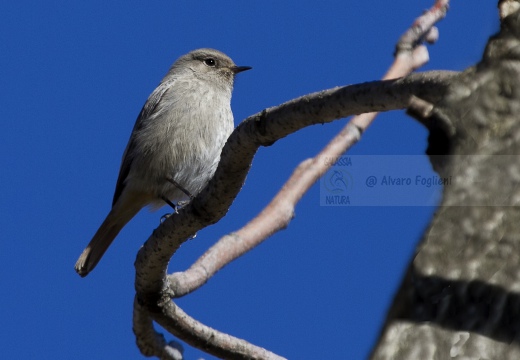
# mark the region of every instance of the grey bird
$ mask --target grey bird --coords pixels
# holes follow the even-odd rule
[[[90,242],[80,256],[75,266],[76,272],[83,277],[91,272],[123,227],[144,207],[149,205],[153,209],[157,209],[167,204],[174,206],[175,202],[186,201],[200,192],[213,176],[219,162],[221,151],[234,126],[233,116],[230,105],[235,74],[252,68],[245,66],[236,66],[232,60],[222,52],[212,49],[197,49],[179,58],[171,67],[159,85],[148,98],[137,119],[124,153],[116,186],[111,210]]]

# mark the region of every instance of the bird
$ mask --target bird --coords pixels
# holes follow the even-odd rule
[[[252,68],[248,66],[238,66],[225,54],[215,49],[203,48],[189,52],[176,60],[160,83],[148,98],[138,116],[123,155],[115,190],[111,210],[75,264],[75,271],[83,278],[92,271],[121,230],[142,208],[149,206],[151,210],[155,210],[167,204],[175,208],[178,204],[188,202],[202,190],[213,176],[219,162],[221,151],[234,126],[234,120],[230,105],[235,76],[239,73]]]

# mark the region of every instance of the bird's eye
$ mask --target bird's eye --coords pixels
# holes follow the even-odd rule
[[[204,60],[204,64],[211,67],[215,67],[216,63],[216,62],[213,58],[209,58]]]

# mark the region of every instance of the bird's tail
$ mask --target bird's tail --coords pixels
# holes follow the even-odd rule
[[[76,272],[83,278],[91,272],[100,260],[110,245],[121,230],[139,211],[143,206],[133,206],[123,207],[116,203],[94,236],[80,256],[75,265]]]

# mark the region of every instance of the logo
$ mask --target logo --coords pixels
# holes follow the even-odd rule
[[[323,184],[326,189],[329,193],[338,194],[344,194],[348,192],[348,190],[352,190],[353,186],[353,181],[352,177],[349,172],[342,169],[335,169],[333,168],[326,173],[323,180]]]

